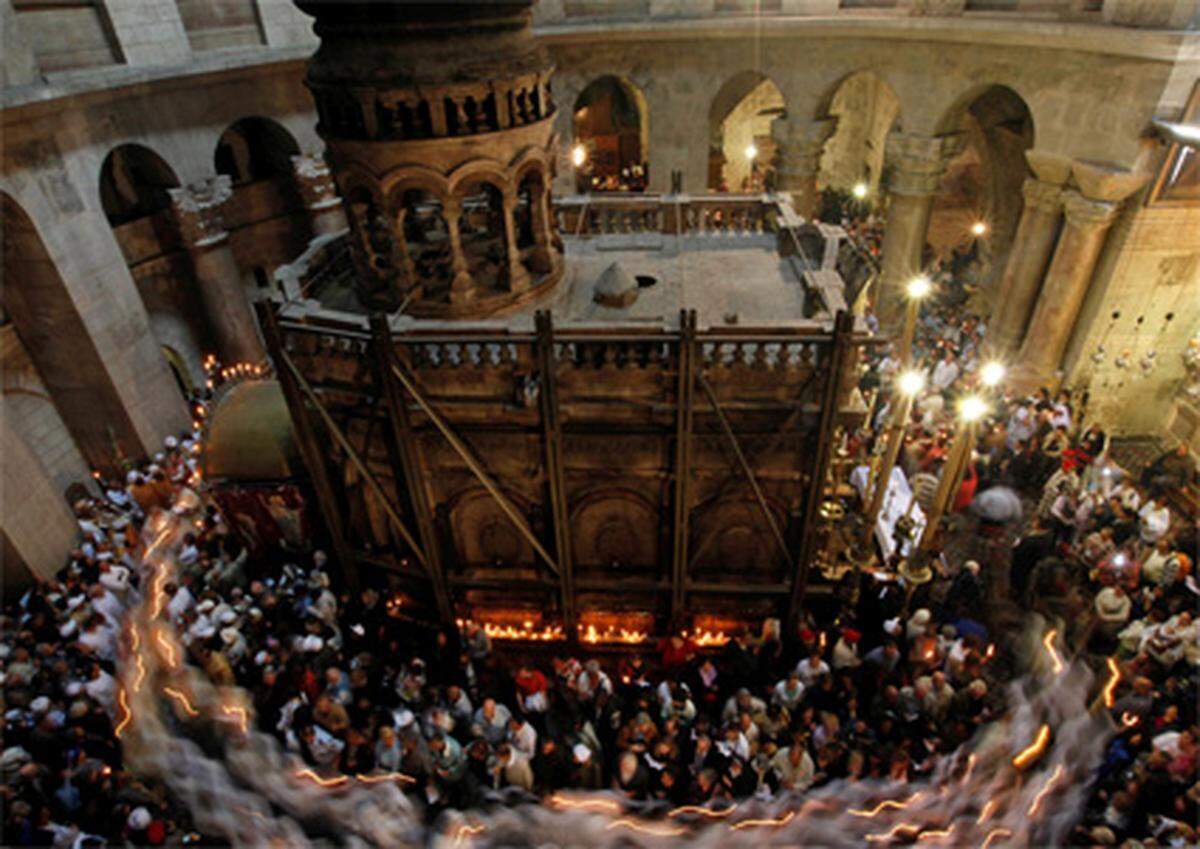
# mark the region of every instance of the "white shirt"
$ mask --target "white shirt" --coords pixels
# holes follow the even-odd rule
[[[932,377],[932,383],[935,388],[940,391],[944,391],[956,380],[959,375],[959,368],[957,364],[953,359],[949,360],[943,359],[937,363],[933,370]]]
[[[797,671],[802,681],[806,687],[810,686],[819,678],[823,675],[829,674],[830,670],[828,665],[824,660],[820,660],[816,666],[811,665],[811,658],[806,658],[799,663],[797,667]]]
[[[167,606],[167,612],[170,619],[177,620],[189,609],[194,605],[194,599],[190,591],[186,586],[180,586]]]
[[[1168,530],[1170,523],[1170,513],[1167,506],[1155,507],[1153,502],[1148,502],[1139,510],[1140,524],[1140,537],[1143,544],[1151,545],[1158,541]]]

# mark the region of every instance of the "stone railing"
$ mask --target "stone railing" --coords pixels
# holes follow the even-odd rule
[[[559,232],[566,236],[591,236],[648,233],[737,237],[743,237],[774,233],[784,200],[771,195],[665,195],[632,194],[603,194],[563,197],[555,199],[554,210]]]
[[[804,17],[905,16],[934,17],[990,17],[1074,21],[1154,29],[1185,30],[1194,28],[1200,8],[1200,0],[1013,0],[604,0],[540,0],[534,11],[535,27],[570,26],[595,22],[695,20],[709,18],[749,17],[762,18]]]

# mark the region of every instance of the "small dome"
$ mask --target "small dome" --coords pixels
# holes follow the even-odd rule
[[[232,388],[218,403],[211,416],[204,444],[203,467],[205,478],[211,481],[266,481],[292,478],[305,472],[293,434],[293,427],[289,411],[279,384],[274,380],[246,381]]]
[[[613,307],[624,307],[634,302],[638,295],[638,285],[635,279],[623,267],[619,262],[613,262],[605,270],[597,280],[594,286],[594,300],[603,305]]]

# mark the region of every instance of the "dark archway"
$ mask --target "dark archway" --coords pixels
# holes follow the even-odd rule
[[[260,117],[248,117],[237,121],[224,131],[218,141],[214,156],[214,166],[217,173],[230,176],[235,186],[258,181],[279,178],[290,179],[292,172],[291,157],[301,153],[300,147],[290,132],[276,121]]]
[[[768,188],[774,168],[775,142],[772,133],[772,122],[786,115],[785,100],[778,86],[766,75],[756,71],[743,71],[728,79],[717,92],[709,109],[710,149],[708,183],[711,190],[759,192]]]
[[[577,188],[582,191],[643,191],[649,178],[646,171],[648,130],[648,119],[645,98],[642,92],[630,82],[608,74],[592,81],[580,94],[575,103],[573,117],[574,139],[572,158],[577,170]]]
[[[138,144],[123,144],[113,149],[103,161],[100,176],[100,196],[102,207],[109,222],[114,228],[168,210],[171,204],[169,189],[180,187],[180,181],[171,167],[154,150]]]

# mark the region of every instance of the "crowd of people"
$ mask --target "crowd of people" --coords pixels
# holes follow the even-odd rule
[[[114,731],[121,618],[146,590],[139,560],[146,517],[182,504],[201,518],[184,541],[165,609],[196,665],[216,684],[244,686],[253,698],[255,724],[321,775],[403,772],[432,820],[441,810],[547,798],[566,789],[608,790],[639,811],[809,790],[837,781],[918,781],[984,725],[1002,716],[1015,661],[998,607],[1034,608],[1060,624],[1068,644],[1102,676],[1111,658],[1122,674],[1108,710],[1116,728],[1071,841],[1082,845],[1181,845],[1195,841],[1200,784],[1196,691],[1200,628],[1194,620],[1196,518],[1173,513],[1165,497],[1195,473],[1184,455],[1167,454],[1136,476],[1118,465],[1102,432],[1081,428],[1074,398],[1046,392],[997,398],[953,506],[961,535],[986,542],[979,557],[960,556],[947,541],[927,575],[897,557],[847,575],[835,606],[807,614],[795,633],[784,633],[777,619],[737,634],[721,649],[699,648],[682,635],[669,636],[650,650],[591,657],[560,642],[536,652],[494,643],[480,624],[432,629],[405,615],[384,585],[340,593],[337,566],[320,551],[253,558],[195,480],[199,433],[170,439],[149,463],[76,504],[82,542],[58,575],[5,598],[2,624],[4,844],[17,845],[175,845],[216,838],[193,833],[189,815],[164,788],[126,770]],[[914,356],[929,369],[929,389],[914,406],[901,463],[919,500],[927,507],[947,450],[947,417],[957,394],[974,383],[983,350],[984,321],[957,303],[933,303],[921,320]],[[868,453],[883,431],[895,361],[885,349],[864,373],[863,390],[878,393],[875,415],[855,441]],[[998,517],[974,508],[996,487],[1017,492],[1030,515]]]

